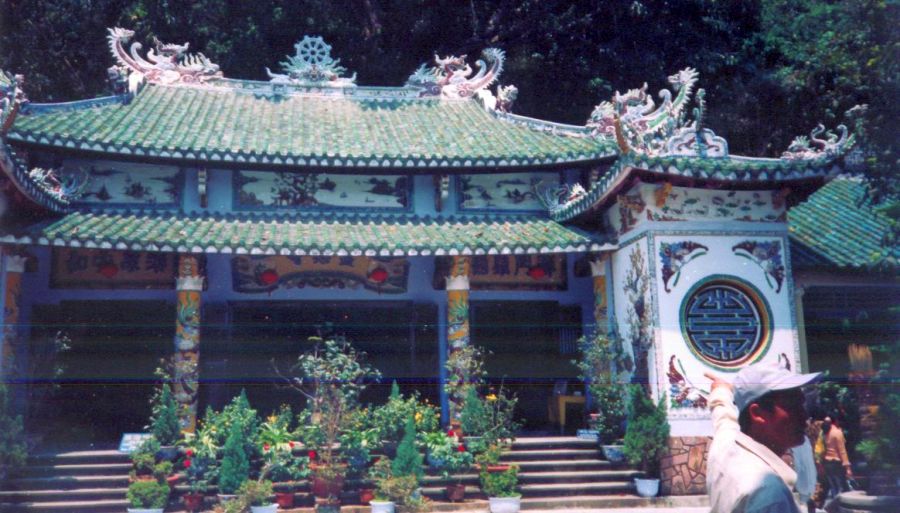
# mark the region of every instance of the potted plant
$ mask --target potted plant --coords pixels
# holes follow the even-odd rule
[[[272,482],[268,480],[246,480],[241,485],[238,491],[239,498],[250,507],[251,513],[275,513],[279,505],[272,502],[273,488]]]
[[[428,501],[422,497],[418,490],[419,485],[418,478],[414,475],[395,475],[393,468],[394,463],[384,455],[374,463],[369,472],[369,477],[375,483],[374,499],[370,501],[371,513],[394,513],[398,505],[408,512],[428,510]]]
[[[174,460],[177,454],[175,445],[179,438],[181,428],[179,422],[177,405],[171,390],[171,383],[170,374],[165,370],[164,365],[156,369],[155,374],[159,382],[150,400],[151,408],[150,424],[146,427],[161,445],[158,455],[163,459]]]
[[[638,494],[644,497],[652,497],[657,495],[659,488],[659,462],[668,450],[669,427],[664,397],[656,404],[642,388],[634,387],[631,391],[629,399],[629,418],[625,436],[624,453],[630,464],[639,466],[646,477],[634,479]]]
[[[6,385],[0,380],[0,482],[2,482],[11,470],[24,465],[27,458],[26,444],[24,440],[24,430],[22,417],[11,413]]]
[[[286,509],[293,507],[295,498],[294,489],[298,480],[305,479],[309,474],[308,457],[299,455],[294,451],[300,447],[293,440],[294,434],[290,427],[293,415],[289,407],[283,406],[277,414],[269,416],[260,427],[259,436],[260,451],[263,458],[263,465],[260,476],[272,481],[275,495],[275,500],[279,507]]]
[[[171,489],[167,483],[154,480],[139,480],[129,484],[126,495],[130,507],[126,509],[130,513],[162,513],[167,503]]]
[[[453,502],[463,501],[465,497],[465,486],[462,482],[461,472],[470,468],[474,462],[474,458],[472,454],[452,431],[449,433],[437,432],[428,437],[428,452],[431,466],[439,470],[446,481],[446,494],[448,501]]]
[[[624,461],[623,447],[619,442],[624,435],[624,426],[627,415],[625,402],[627,387],[619,378],[617,370],[624,369],[623,357],[615,344],[606,336],[598,334],[590,338],[582,337],[579,341],[581,359],[573,361],[581,371],[580,378],[587,383],[592,405],[591,428],[597,430],[601,449],[606,459],[612,462]]]
[[[195,512],[202,509],[206,492],[209,484],[209,477],[215,464],[215,455],[204,454],[202,448],[196,448],[189,446],[184,451],[184,457],[181,463],[182,471],[186,479],[188,490],[182,497],[183,502],[186,510],[190,512]]]
[[[521,495],[517,492],[518,478],[518,466],[512,465],[504,471],[500,472],[490,472],[483,466],[479,475],[482,490],[488,496],[489,506],[490,513],[517,513],[520,509]]]
[[[300,415],[301,433],[304,441],[316,457],[310,459],[310,468],[313,477],[312,490],[315,497],[337,499],[342,489],[347,470],[347,464],[340,451],[338,444],[341,434],[347,431],[354,410],[358,408],[358,396],[365,386],[364,379],[376,378],[381,375],[362,361],[364,355],[354,350],[347,341],[342,338],[323,340],[317,336],[310,339],[315,345],[311,351],[301,354],[287,376],[275,367],[276,372],[294,389],[307,399],[306,407]]]
[[[377,449],[379,445],[378,430],[373,424],[373,416],[369,409],[361,409],[354,412],[346,430],[339,437],[341,452],[348,465],[347,477],[356,481],[360,484],[358,490],[360,503],[367,504],[372,500],[374,492],[370,482],[365,478],[370,462],[373,449]]]
[[[243,482],[248,479],[250,471],[250,462],[244,447],[243,434],[240,424],[234,423],[230,428],[222,452],[222,459],[218,479],[219,499],[225,501],[232,499]]]

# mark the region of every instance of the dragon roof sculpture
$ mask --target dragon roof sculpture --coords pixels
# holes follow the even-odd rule
[[[134,31],[118,27],[108,29],[108,42],[110,50],[117,63],[133,73],[140,74],[147,81],[167,84],[176,83],[197,83],[216,78],[221,78],[222,74],[218,65],[213,63],[201,53],[191,54],[187,52],[189,42],[182,45],[165,44],[155,39],[155,49],[149,49],[145,59],[138,54],[142,47],[141,43],[133,42],[127,52],[124,46],[134,35]]]
[[[285,74],[272,73],[270,69],[265,68],[272,84],[289,84],[306,86],[355,87],[356,76],[355,72],[351,77],[341,77],[348,70],[339,64],[341,60],[331,58],[331,46],[324,42],[323,38],[318,36],[303,36],[305,37],[294,45],[295,51],[295,56],[287,56],[288,60],[280,63]]]
[[[467,98],[473,96],[476,92],[489,86],[497,80],[503,69],[505,55],[502,50],[495,48],[488,48],[482,51],[481,58],[477,62],[478,72],[472,77],[473,68],[465,61],[467,55],[457,56],[450,56],[443,58],[436,54],[435,59],[436,66],[429,67],[424,63],[407,79],[407,86],[423,88],[422,96],[441,96],[447,98]]]
[[[839,157],[845,153],[854,143],[854,136],[848,133],[848,128],[844,124],[836,126],[841,135],[839,136],[830,130],[826,130],[823,124],[819,124],[811,132],[809,137],[803,135],[796,137],[782,155],[781,159],[792,160],[814,159],[823,158],[829,159]],[[826,134],[824,139],[819,137],[822,133]]]

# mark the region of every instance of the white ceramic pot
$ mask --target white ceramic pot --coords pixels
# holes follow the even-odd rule
[[[625,457],[623,452],[624,446],[622,445],[617,445],[611,444],[609,445],[603,445],[601,446],[604,457],[609,461],[613,463],[618,463],[624,461]]]
[[[642,497],[654,497],[658,495],[660,479],[645,479],[635,478],[634,480],[638,495]]]
[[[163,508],[127,508],[127,513],[163,513]]]
[[[369,502],[371,509],[371,513],[395,513],[395,504],[390,501],[378,501],[374,500]]]
[[[276,513],[278,506],[275,502],[267,505],[259,506],[250,506],[251,512],[254,513]]]
[[[512,497],[488,497],[490,513],[518,513],[520,510],[520,504],[521,496],[516,496]]]

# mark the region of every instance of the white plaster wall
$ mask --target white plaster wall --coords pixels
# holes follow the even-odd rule
[[[702,280],[718,275],[737,278],[753,286],[768,305],[771,313],[772,338],[769,347],[758,359],[762,362],[775,362],[786,359],[794,370],[800,369],[800,356],[793,307],[793,289],[788,264],[787,239],[783,232],[716,235],[685,231],[654,234],[650,239],[653,264],[652,286],[657,305],[655,323],[655,347],[659,349],[654,362],[657,375],[656,390],[667,395],[667,400],[670,404],[669,415],[673,436],[696,436],[711,435],[711,426],[706,408],[672,407],[670,383],[667,374],[671,357],[681,364],[675,368],[683,375],[687,386],[694,389],[694,397],[709,390],[709,381],[702,375],[709,371],[731,380],[736,369],[729,371],[715,368],[692,353],[682,333],[680,322],[680,312],[682,304],[691,288]],[[766,269],[779,262],[772,261],[758,263],[734,253],[734,246],[745,241],[772,242],[780,243],[780,262],[785,268],[785,276],[780,289],[772,276],[766,279]],[[663,264],[660,251],[663,244],[678,243],[688,241],[706,246],[695,251],[700,255],[681,266],[679,274],[668,278],[668,292],[663,277]]]

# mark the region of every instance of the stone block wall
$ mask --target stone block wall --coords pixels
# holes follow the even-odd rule
[[[669,442],[669,454],[661,460],[661,477],[660,490],[662,495],[694,495],[706,493],[706,479],[707,455],[711,441],[711,437],[670,437]]]

